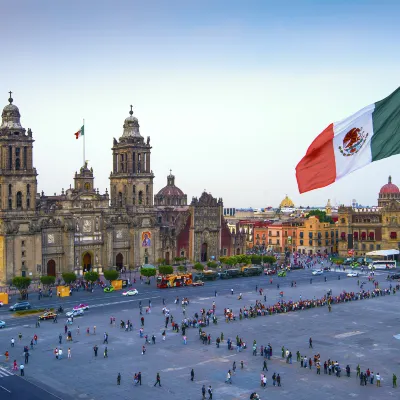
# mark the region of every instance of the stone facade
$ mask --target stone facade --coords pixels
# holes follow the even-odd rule
[[[378,206],[374,207],[362,207],[356,208],[343,206],[339,208],[338,215],[339,245],[338,244],[339,255],[345,257],[350,255],[359,256],[365,256],[367,252],[378,250],[400,249],[400,191],[397,186],[391,182],[391,177],[389,177],[388,183],[381,188],[378,198]]]
[[[151,154],[150,137],[145,141],[140,132],[139,122],[131,110],[123,125],[123,133],[119,140],[114,138],[112,149],[112,170],[110,176],[110,192],[100,193],[95,186],[93,169],[86,163],[75,173],[74,185],[54,196],[37,193],[37,172],[33,165],[33,135],[29,128],[27,132],[20,124],[20,112],[14,104],[10,94],[9,104],[3,110],[0,134],[0,282],[4,283],[19,275],[38,277],[45,274],[57,276],[66,271],[73,271],[80,275],[87,270],[96,270],[100,272],[106,267],[131,268],[150,263],[155,264],[159,258],[165,258],[171,263],[175,257],[186,257],[188,261],[206,261],[212,257],[241,253],[245,251],[244,240],[240,235],[230,234],[222,215],[222,199],[217,200],[206,193],[187,206],[187,196],[175,186],[175,178],[171,173],[167,179],[167,185],[155,197],[156,201],[153,205],[153,173],[150,160]]]

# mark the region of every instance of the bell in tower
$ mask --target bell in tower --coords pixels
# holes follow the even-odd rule
[[[137,206],[142,207],[153,207],[153,185],[154,175],[150,167],[150,158],[151,154],[150,137],[147,137],[146,143],[140,133],[140,126],[137,118],[133,114],[132,105],[128,116],[125,120],[123,126],[123,133],[119,140],[114,139],[114,143],[112,148],[113,154],[113,169],[110,176],[111,205],[116,208]]]

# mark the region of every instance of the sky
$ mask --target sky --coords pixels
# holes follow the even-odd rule
[[[83,164],[82,140],[76,140],[74,136],[85,118],[86,157],[95,174],[95,185],[103,193],[109,186],[113,138],[121,137],[123,124],[132,103],[143,137],[151,136],[155,194],[165,185],[170,168],[176,178],[176,183],[189,197],[200,196],[204,189],[215,197],[222,197],[226,207],[276,207],[286,194],[298,205],[324,205],[329,198],[333,204],[350,204],[353,198],[363,205],[376,205],[380,188],[392,174],[393,183],[400,185],[399,156],[374,163],[325,188],[299,195],[294,169],[314,138],[331,122],[341,120],[367,105],[386,97],[399,86],[400,1],[323,0],[238,1],[234,0],[171,1],[161,0],[84,0],[15,0],[2,5],[0,73],[0,108],[8,104],[8,90],[13,92],[14,104],[20,108],[22,126],[32,129],[34,140],[34,164],[38,171],[38,191],[51,195],[72,184],[74,174]]]

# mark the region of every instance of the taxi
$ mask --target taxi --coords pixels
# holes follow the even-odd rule
[[[133,288],[130,289],[122,293],[123,296],[131,296],[136,295],[138,294],[138,290]]]
[[[43,313],[43,314],[39,316],[39,320],[45,320],[52,319],[56,318],[57,314],[53,312],[47,312]]]

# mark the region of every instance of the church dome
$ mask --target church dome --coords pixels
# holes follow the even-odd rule
[[[399,188],[394,184],[392,182],[391,176],[389,176],[388,181],[388,183],[381,187],[379,194],[399,194],[400,192]]]
[[[187,197],[179,187],[175,186],[175,177],[171,172],[167,179],[167,185],[158,192],[155,196],[155,205],[187,205]]]
[[[1,129],[7,128],[11,130],[16,129],[21,130],[19,129],[23,129],[20,122],[20,113],[18,107],[13,104],[13,100],[11,97],[11,91],[10,93],[9,104],[4,107],[1,117],[2,117],[2,122],[0,126],[0,130]]]
[[[123,133],[122,137],[132,137],[143,138],[141,137],[139,127],[140,129],[139,123],[137,118],[133,116],[133,112],[132,107],[130,105],[131,109],[129,113],[131,115],[125,119],[123,127]]]
[[[294,204],[292,200],[286,195],[284,199],[282,200],[280,204],[280,208],[293,208],[294,206]]]

